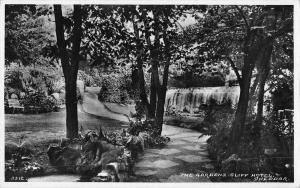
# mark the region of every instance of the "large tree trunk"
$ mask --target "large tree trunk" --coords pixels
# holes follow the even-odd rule
[[[251,83],[252,73],[254,67],[257,54],[257,48],[254,43],[255,39],[255,33],[253,32],[249,32],[246,38],[245,43],[244,51],[246,55],[244,58],[244,64],[242,70],[242,76],[240,84],[240,93],[238,105],[237,110],[236,108],[235,118],[233,122],[231,130],[229,143],[230,145],[230,149],[232,153],[235,153],[239,150],[238,145],[241,140],[243,136],[244,128],[247,115],[248,104],[249,100],[249,91]]]
[[[156,114],[158,130],[158,134],[161,135],[163,123],[164,111],[165,100],[166,96],[167,86],[169,70],[169,62],[170,60],[168,59],[164,67],[163,78],[163,82],[161,86],[158,94],[158,98]]]
[[[249,97],[249,91],[251,79],[252,75],[253,65],[251,65],[251,58],[248,59],[250,60],[246,60],[245,65],[242,71],[242,85],[240,85],[240,95],[238,105],[236,112],[234,121],[232,125],[232,128],[230,138],[231,149],[235,152],[236,152],[238,148],[238,144],[243,134],[245,122],[246,120],[247,112]]]
[[[151,118],[153,117],[153,113],[151,109],[150,104],[149,104],[147,95],[145,87],[144,73],[142,63],[142,61],[138,61],[138,67],[139,77],[138,81],[139,89],[138,87],[139,93],[139,94],[143,107],[144,105],[146,116],[146,118]]]
[[[74,82],[74,79],[65,77],[65,84],[66,96],[65,94],[66,102],[66,137],[69,138],[76,138],[78,135],[78,122],[77,103],[76,84],[76,79]]]
[[[77,98],[76,85],[78,68],[79,56],[80,45],[82,32],[81,27],[82,20],[81,19],[81,5],[74,5],[74,9],[73,16],[74,21],[72,45],[72,54],[71,61],[68,55],[66,47],[66,42],[64,36],[64,31],[63,18],[62,14],[61,5],[54,5],[55,21],[56,25],[56,29],[57,43],[59,51],[59,55],[61,59],[62,66],[65,79],[66,99],[66,138],[74,138],[78,137],[78,125],[77,102]]]
[[[155,118],[155,123],[153,128],[156,130],[156,134],[160,135],[162,130],[164,111],[164,107],[167,87],[168,77],[168,73],[170,60],[169,49],[169,43],[167,39],[166,33],[164,33],[165,50],[166,64],[164,65],[163,80],[160,84],[159,65],[160,57],[159,50],[160,46],[159,35],[159,29],[156,24],[154,30],[155,34],[154,44],[151,43],[150,36],[146,39],[148,46],[150,46],[151,75],[150,96],[150,104],[148,101],[147,95],[145,89],[145,84],[143,72],[143,63],[142,56],[145,55],[143,49],[143,45],[140,40],[139,35],[139,31],[134,19],[132,19],[134,32],[135,33],[137,49],[137,64],[139,72],[142,73],[139,77],[139,84],[140,96],[141,100],[146,108],[146,114],[147,118],[151,119]],[[159,23],[158,17],[154,11],[153,18],[154,16],[154,22]],[[167,24],[165,27],[165,32],[167,29]]]
[[[150,118],[154,118],[155,116],[156,106],[157,108],[156,104],[157,106],[157,90],[155,84],[155,75],[153,71],[151,73],[151,77],[150,92],[150,105],[152,113],[151,115],[152,117]]]
[[[263,111],[264,95],[265,91],[264,89],[266,81],[270,71],[270,62],[273,46],[271,42],[266,48],[263,56],[262,61],[260,64],[261,68],[260,68],[258,77],[259,79],[258,97],[257,112],[256,121],[255,125],[256,125],[255,129],[259,137],[260,129],[262,124],[263,118]]]
[[[158,94],[158,98],[156,112],[156,118],[157,128],[158,126],[157,134],[160,135],[162,131],[163,122],[164,112],[164,108],[166,92],[166,89],[162,88],[161,88]]]
[[[268,39],[266,40],[260,40],[257,44],[249,43],[250,48],[246,50],[247,54],[249,54],[245,57],[244,64],[242,71],[242,82],[240,86],[240,94],[238,106],[236,112],[234,121],[232,126],[230,142],[231,146],[231,151],[233,152],[237,152],[238,150],[238,144],[243,136],[246,129],[245,125],[249,100],[250,98],[249,91],[251,84],[252,72],[254,68],[256,62],[260,62],[264,60],[265,58],[265,54],[266,50],[270,44],[270,40]]]
[[[146,115],[146,118],[153,118],[154,114],[153,116],[154,113],[148,101],[148,99],[145,87],[145,83],[143,65],[143,61],[142,56],[143,58],[144,52],[143,45],[140,40],[138,27],[137,26],[134,20],[134,16],[132,19],[132,20],[134,32],[136,40],[136,44],[137,60],[138,79],[137,81],[138,83],[138,91],[141,102],[143,107],[144,107]],[[135,80],[132,81],[135,82]]]

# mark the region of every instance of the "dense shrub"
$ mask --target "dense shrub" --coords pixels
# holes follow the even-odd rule
[[[274,111],[286,109],[293,109],[294,101],[294,91],[292,87],[287,83],[286,83],[279,86],[273,91],[271,93],[272,95],[271,100],[272,98],[273,109]]]
[[[17,94],[20,98],[21,91],[26,93],[30,91],[42,91],[47,94],[51,94],[57,92],[61,90],[63,86],[63,80],[61,80],[62,74],[61,72],[55,69],[51,68],[36,66],[38,67],[30,66],[25,67],[21,66],[15,64],[11,64],[11,65],[6,67],[5,76],[5,86],[7,89],[9,95],[13,93]]]
[[[22,101],[21,99],[21,104],[24,105],[25,109],[25,112],[30,113],[31,111],[40,112],[49,112],[54,111],[57,105],[57,103],[53,97],[47,96],[42,92],[38,91],[36,92],[32,92],[25,96],[25,97]]]
[[[264,123],[261,129],[261,136],[257,140],[255,115],[248,117],[245,126],[248,130],[244,132],[242,139],[238,145],[239,148],[238,153],[231,153],[229,149],[230,145],[229,144],[230,133],[233,117],[234,119],[234,114],[228,114],[225,110],[222,113],[218,112],[214,115],[215,122],[210,125],[214,131],[212,131],[212,135],[208,141],[208,150],[211,157],[216,161],[215,164],[216,170],[223,173],[245,173],[252,174],[261,173],[274,175],[278,174],[282,177],[286,177],[288,181],[293,181],[293,120],[279,120],[275,114],[271,114],[264,119]],[[228,181],[236,181],[235,179],[230,179],[229,177]],[[223,179],[219,181],[226,181]]]
[[[83,81],[84,81],[85,85],[89,87],[94,85],[95,84],[94,79],[92,76],[81,70],[78,71],[77,79]]]
[[[274,171],[288,177],[291,180],[293,180],[293,176],[294,166],[293,168],[294,160],[294,125],[293,116],[291,116],[286,119],[280,119],[277,115],[277,113],[272,113],[268,115],[265,121],[266,123],[262,129],[262,133],[263,143],[266,138],[274,138],[274,144],[277,150],[276,154],[276,158],[270,158],[266,159],[267,165]]]
[[[125,74],[109,74],[111,75],[107,75],[103,76],[101,87],[101,90],[98,97],[100,101],[110,102],[117,103],[128,103],[131,97],[130,95],[131,91],[131,80],[129,76]]]
[[[170,138],[168,137],[162,136],[157,134],[158,127],[157,127],[154,118],[153,120],[135,121],[131,121],[128,130],[127,130],[130,135],[140,136],[141,134],[145,134],[149,135],[147,140],[149,147],[154,147],[158,146],[160,147],[166,145],[170,140]]]
[[[168,87],[186,88],[193,87],[211,87],[224,86],[225,84],[225,79],[223,75],[217,73],[211,74],[194,75],[193,73],[186,73],[180,76],[171,77],[168,85],[170,86]]]
[[[22,136],[19,141],[18,143],[10,142],[6,143],[5,146],[5,181],[27,181],[27,178],[30,177],[38,175],[42,175],[44,171],[43,167],[37,163],[31,161],[34,152],[33,151],[34,146],[30,143],[22,140],[24,137]],[[20,177],[23,177],[23,179],[16,179]]]
[[[48,89],[48,93],[51,94],[56,93],[60,93],[64,92],[65,88],[65,82],[63,78],[56,78],[58,79],[54,79],[50,81],[47,85]]]
[[[226,152],[228,145],[227,145],[229,137],[230,129],[234,116],[234,110],[230,108],[232,107],[229,105],[219,107],[212,101],[209,103],[211,104],[206,107],[205,111],[205,115],[204,119],[202,123],[203,125],[201,126],[209,128],[208,129],[208,134],[212,135],[210,139],[208,141],[208,149],[210,154],[212,158],[218,161],[221,159]]]
[[[34,112],[50,112],[55,110],[57,105],[61,101],[57,101],[50,95],[54,93],[59,93],[63,92],[64,88],[64,81],[62,77],[62,73],[55,68],[48,67],[34,66],[28,66],[26,67],[17,65],[13,63],[11,65],[6,67],[5,76],[5,94],[7,99],[13,94],[17,95],[20,100],[20,102],[25,108],[25,112],[29,113]]]

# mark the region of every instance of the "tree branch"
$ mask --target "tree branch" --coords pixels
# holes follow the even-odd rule
[[[228,60],[235,73],[237,77],[237,79],[240,85],[242,84],[242,80],[237,68],[234,63],[232,59],[228,56],[227,55],[227,60]]]
[[[169,39],[166,32],[167,30],[167,26],[164,27],[163,38],[165,46],[165,48],[166,62],[164,66],[163,77],[163,81],[162,86],[164,90],[167,86],[169,70],[170,58],[171,60],[170,55],[169,49],[170,47],[170,43],[168,39]],[[166,15],[164,15],[164,21],[167,22],[168,17],[167,19]]]
[[[56,32],[57,44],[59,51],[59,56],[61,59],[61,66],[62,64],[64,74],[66,79],[68,78],[69,72],[68,70],[70,65],[69,63],[69,59],[68,54],[66,49],[66,45],[64,36],[64,32],[63,21],[61,5],[54,5],[54,9],[56,28]]]
[[[81,11],[81,6],[79,5],[74,5],[74,14],[73,12],[74,20],[74,24],[72,42],[72,55],[71,59],[72,75],[75,76],[75,81],[77,77],[79,58],[80,46],[82,33],[81,24],[82,26]]]
[[[248,32],[250,31],[250,27],[246,18],[241,8],[236,5],[235,6],[237,10],[238,10],[244,21],[247,28]]]

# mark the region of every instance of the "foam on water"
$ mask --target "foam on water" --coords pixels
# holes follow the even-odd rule
[[[167,92],[166,97],[166,101],[165,106],[166,110],[173,108],[177,109],[179,111],[183,111],[184,109],[188,109],[192,114],[194,110],[198,109],[200,105],[209,103],[210,99],[214,99],[217,103],[218,104],[223,104],[229,101],[230,101],[232,105],[236,105],[237,104],[239,99],[240,87],[238,86],[231,87],[225,86],[221,86],[223,87],[209,87],[195,88],[173,89],[169,89]]]

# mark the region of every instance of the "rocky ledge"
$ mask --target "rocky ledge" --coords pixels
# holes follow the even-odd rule
[[[138,157],[138,154],[143,152],[145,148],[151,147],[160,144],[166,143],[170,140],[164,137],[158,136],[155,137],[148,132],[143,130],[147,122],[142,122],[138,123],[132,123],[128,130],[124,129],[118,132],[108,133],[104,133],[101,129],[97,132],[93,131],[89,131],[83,134],[80,138],[71,140],[67,139],[63,139],[58,145],[50,145],[47,152],[51,165],[53,166],[63,173],[73,173],[81,175],[81,181],[113,181],[117,182],[119,181],[123,182],[129,180],[130,176],[134,174],[133,169],[134,164]]]

